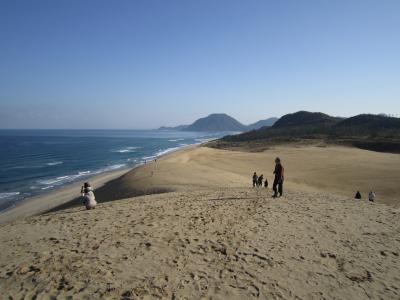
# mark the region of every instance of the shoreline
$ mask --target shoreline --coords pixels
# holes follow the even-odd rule
[[[14,206],[0,212],[0,224],[1,224],[13,221],[17,219],[39,215],[54,211],[59,210],[63,207],[67,208],[73,206],[73,202],[80,198],[80,187],[82,186],[82,182],[87,180],[97,190],[104,187],[114,180],[119,178],[132,171],[152,163],[156,159],[160,159],[171,154],[191,148],[200,146],[202,144],[193,144],[191,145],[186,145],[162,154],[153,158],[146,163],[142,163],[132,167],[127,167],[116,170],[109,171],[84,178],[82,181],[73,182],[67,184],[54,190],[46,192],[42,194],[26,198],[19,202]]]
[[[55,190],[35,196],[26,198],[16,204],[15,206],[0,212],[0,224],[12,221],[19,218],[28,217],[41,214],[58,206],[73,200],[75,198],[80,196],[79,190],[82,185],[82,181],[70,183]],[[133,169],[134,168],[124,168],[122,169],[106,172],[85,178],[85,181],[89,181],[98,188],[104,185],[108,182],[121,176]]]
[[[271,190],[272,180],[270,172],[273,168],[272,162],[276,156],[283,156],[285,168],[289,171],[285,186],[297,190],[325,192],[352,198],[356,190],[360,190],[363,195],[367,195],[371,186],[378,195],[378,202],[396,206],[400,206],[397,196],[398,188],[394,183],[399,176],[396,166],[400,165],[400,157],[395,154],[388,154],[372,152],[353,148],[334,146],[321,148],[316,146],[295,147],[285,146],[274,147],[262,152],[257,153],[225,150],[218,150],[206,147],[202,143],[185,146],[156,157],[158,162],[153,159],[146,164],[138,165],[132,168],[126,168],[97,175],[84,179],[90,182],[95,189],[96,197],[99,203],[131,198],[146,195],[177,191],[190,191],[194,189],[215,188],[243,188],[248,187],[250,175],[255,171],[266,174],[265,178],[269,180]],[[26,199],[15,207],[0,213],[0,224],[20,218],[67,209],[81,205],[79,192],[82,182],[76,182],[46,194]],[[368,176],[373,171],[377,175],[373,177]],[[385,180],[387,176],[391,181]],[[335,160],[330,159],[334,155]]]

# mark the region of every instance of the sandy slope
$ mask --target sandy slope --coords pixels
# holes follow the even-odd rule
[[[12,295],[13,299],[48,296],[64,297],[75,295],[77,299],[91,299],[102,298],[125,299],[144,298],[197,299],[203,297],[221,299],[267,298],[272,299],[400,299],[400,210],[393,207],[309,192],[289,191],[285,197],[277,200],[271,199],[268,191],[249,188],[225,189],[221,188],[141,197],[102,204],[96,210],[88,212],[79,208],[31,218],[0,226],[0,239],[2,249],[0,256],[0,288],[4,296]]]
[[[86,211],[81,206],[18,220],[0,225],[0,290],[3,297],[47,299],[51,297],[85,299],[109,298],[113,299],[158,298],[183,299],[213,298],[322,299],[400,299],[400,209],[396,207],[399,191],[400,156],[340,147],[324,148],[313,147],[299,148],[280,147],[263,153],[249,153],[226,151],[197,147],[171,154],[145,166],[133,170],[96,190],[97,198],[103,202],[94,211]],[[250,188],[250,177],[254,169],[272,179],[273,158],[278,155],[282,157],[286,171],[285,196],[280,199],[272,200],[270,190]],[[371,184],[377,187],[378,201],[395,205],[355,201],[352,197],[356,186],[365,194]],[[130,196],[169,190],[176,192],[130,198]],[[128,198],[123,200],[106,202],[117,198]],[[74,202],[62,207],[74,206]]]
[[[248,187],[251,182],[251,176],[255,170],[259,174],[263,173],[272,186],[273,176],[274,160],[277,155],[282,158],[285,169],[285,185],[294,189],[323,191],[350,197],[354,197],[356,191],[360,190],[365,200],[371,188],[376,192],[378,202],[400,206],[400,155],[396,154],[381,153],[346,147],[291,147],[277,147],[262,153],[254,153],[220,150],[202,147],[198,147],[171,154],[142,168],[135,169],[109,185],[109,189],[104,189],[102,193],[108,192],[106,198],[123,198],[123,196],[130,196],[130,192],[151,192],[153,188],[183,190],[194,187]]]

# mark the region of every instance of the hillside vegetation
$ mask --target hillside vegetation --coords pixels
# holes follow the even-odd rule
[[[248,145],[249,148],[253,145],[266,146],[283,142],[320,141],[327,143],[350,145],[365,149],[386,152],[400,153],[400,119],[383,115],[362,114],[348,118],[342,118],[334,117],[318,112],[313,112],[299,111],[299,112],[288,114],[280,118],[273,126],[251,131],[236,135],[227,136],[218,141],[209,143],[209,146],[219,148],[231,147],[233,145],[239,146]]]

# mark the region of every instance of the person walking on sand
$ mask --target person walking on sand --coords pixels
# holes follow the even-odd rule
[[[95,208],[97,204],[94,193],[92,188],[88,182],[86,182],[85,181],[84,186],[81,187],[81,192],[83,199],[83,203],[85,206],[87,210]]]
[[[268,181],[269,180],[265,179],[264,186],[266,188],[268,188]]]
[[[258,177],[255,171],[252,178],[253,180],[253,187],[256,187],[258,182]]]
[[[362,197],[360,191],[357,191],[355,197],[355,199],[359,200],[363,198]]]
[[[278,156],[275,160],[275,168],[273,174],[275,175],[273,185],[273,189],[274,193],[273,197],[275,198],[278,196],[278,192],[279,192],[279,196],[282,196],[283,194],[283,187],[284,173],[284,169],[281,163],[281,161],[279,157]]]
[[[370,202],[374,202],[376,197],[376,195],[372,190],[371,192],[370,190],[369,195],[368,197]]]
[[[262,187],[263,181],[263,174],[261,174],[258,178],[257,185],[258,187]]]

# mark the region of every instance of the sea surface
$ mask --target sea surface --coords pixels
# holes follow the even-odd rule
[[[118,169],[137,166],[157,157],[185,146],[199,143],[224,136],[228,132],[217,132],[213,133],[147,130],[0,130],[0,211],[13,207],[18,201],[50,191],[72,182],[81,181],[90,176]]]

